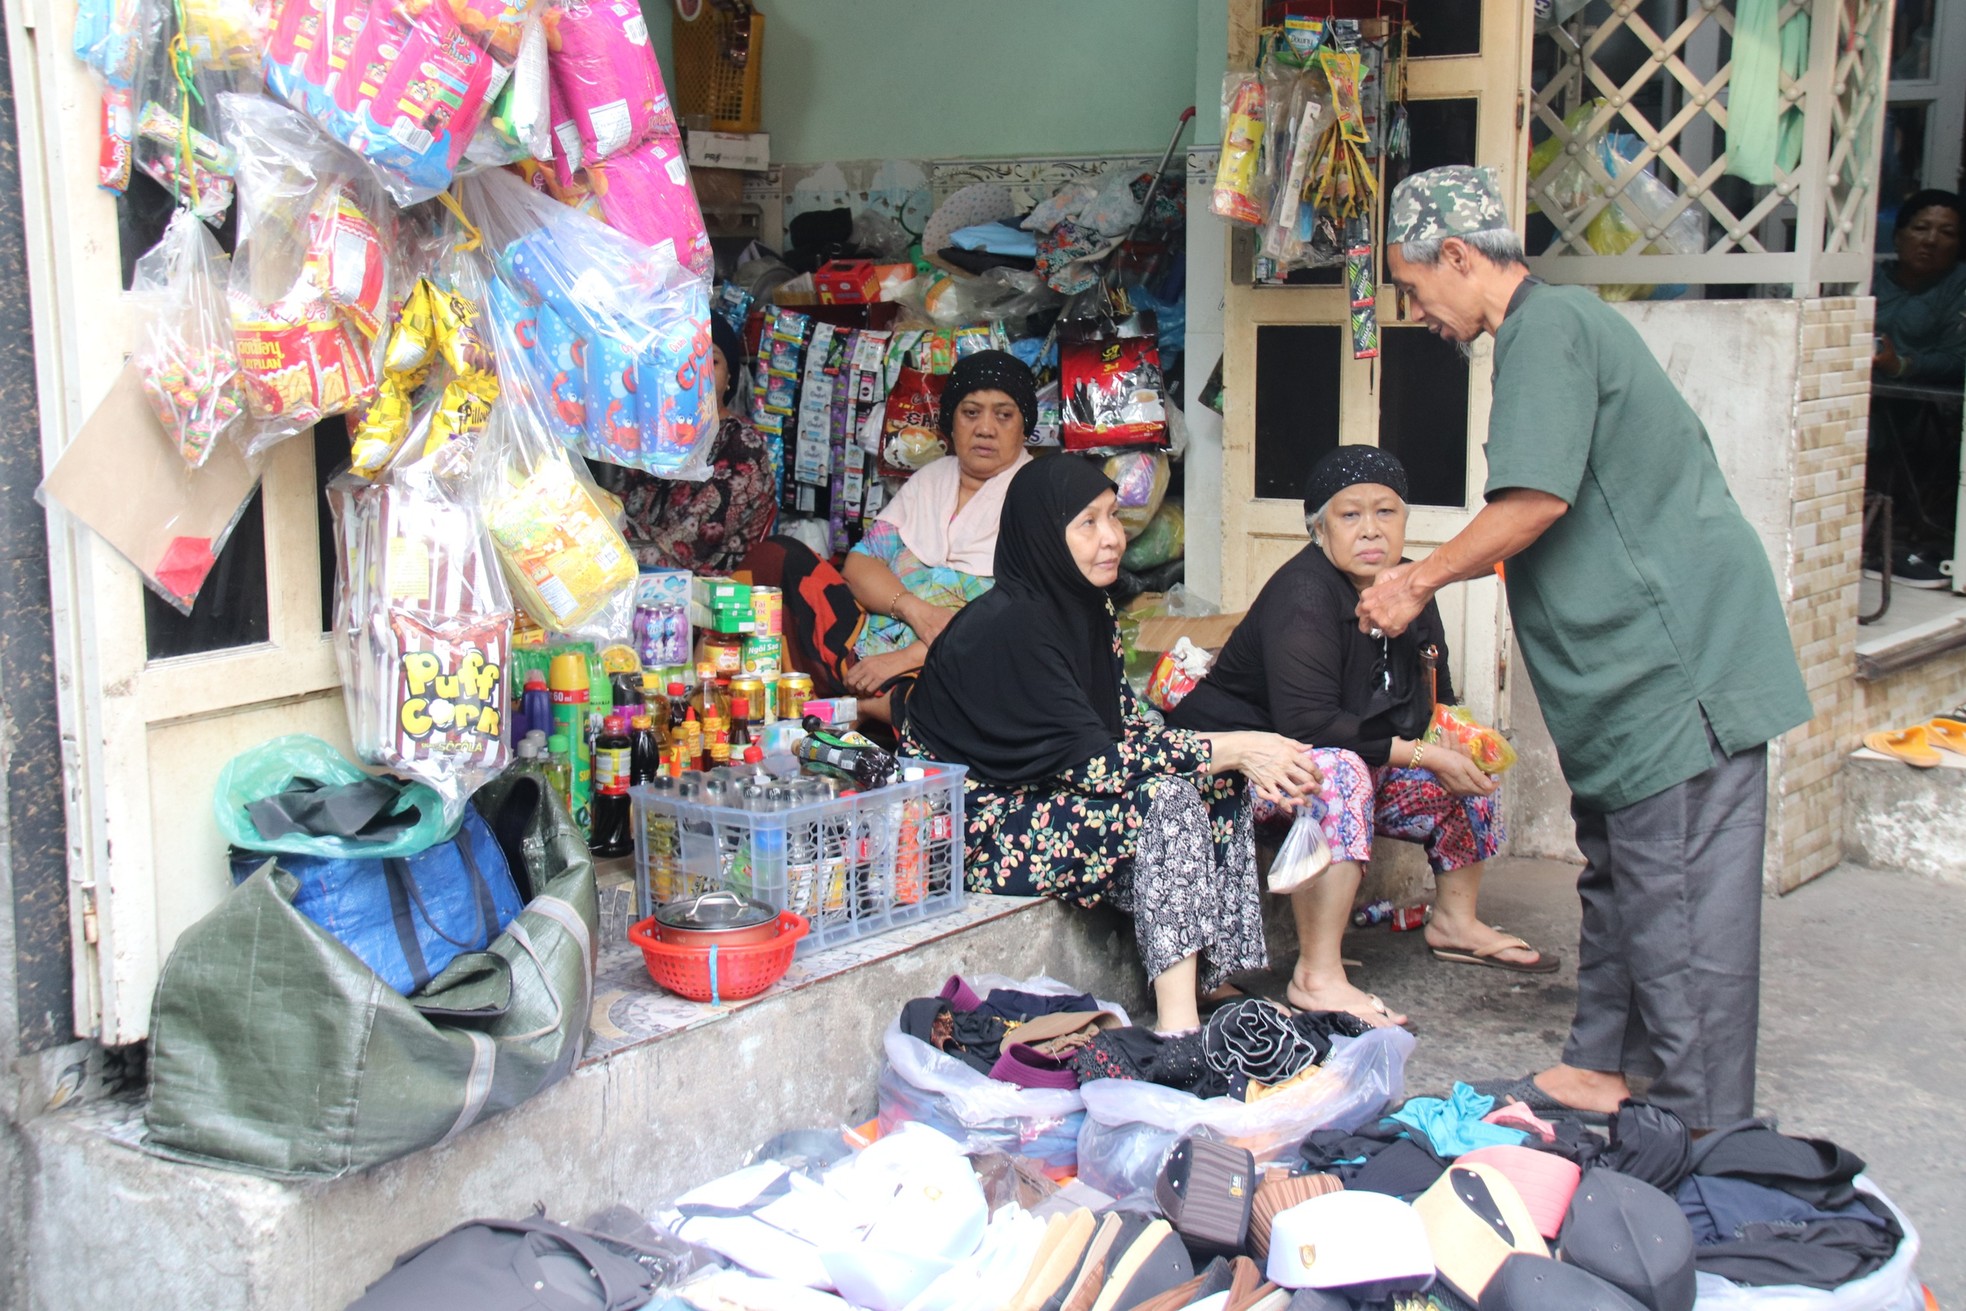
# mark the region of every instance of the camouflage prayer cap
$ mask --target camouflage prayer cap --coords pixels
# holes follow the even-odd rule
[[[1389,207],[1385,240],[1387,245],[1457,236],[1464,237],[1480,232],[1513,230],[1492,166],[1442,166],[1405,178],[1393,191]]]

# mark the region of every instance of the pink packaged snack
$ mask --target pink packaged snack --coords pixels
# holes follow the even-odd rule
[[[706,279],[713,271],[714,256],[679,141],[659,135],[627,152],[588,166],[588,181],[608,225],[659,252],[668,247],[679,264]]]
[[[653,136],[679,137],[679,131],[664,88],[641,10],[632,0],[568,0],[559,8],[546,13],[549,73],[556,100],[552,112],[555,147],[554,166],[562,185],[570,185],[575,170],[626,151]]]

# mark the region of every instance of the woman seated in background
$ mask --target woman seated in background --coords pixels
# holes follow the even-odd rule
[[[1309,754],[1321,776],[1322,827],[1334,863],[1292,897],[1301,953],[1287,994],[1292,1005],[1317,1010],[1379,1011],[1377,1000],[1350,984],[1339,951],[1374,834],[1423,842],[1438,892],[1424,937],[1438,958],[1528,973],[1552,972],[1557,959],[1479,921],[1477,900],[1484,862],[1496,854],[1504,837],[1495,780],[1453,746],[1421,743],[1436,700],[1452,703],[1443,624],[1433,603],[1401,637],[1388,639],[1359,632],[1356,599],[1379,573],[1401,560],[1407,516],[1405,472],[1397,458],[1372,446],[1341,446],[1314,467],[1304,502],[1312,543],[1269,579],[1207,675],[1167,717],[1171,725],[1190,730],[1267,730],[1317,745]],[[1427,645],[1437,648],[1438,689],[1430,686],[1421,655]]]
[[[1289,805],[1317,785],[1304,746],[1268,732],[1193,733],[1166,729],[1144,717],[1123,676],[1116,624],[1105,590],[1115,581],[1125,542],[1114,486],[1094,465],[1069,455],[1029,463],[1012,478],[1003,507],[994,588],[952,619],[933,643],[919,678],[900,705],[904,751],[966,767],[964,868],[971,891],[1052,897],[1086,906],[1108,903],[1131,915],[1164,1033],[1199,1026],[1199,991],[1216,989],[1233,973],[1267,963],[1245,777],[1272,802]]]
[[[1005,351],[981,351],[962,358],[949,376],[940,403],[940,428],[953,451],[910,476],[838,570],[787,536],[774,538],[747,562],[755,581],[784,589],[788,658],[794,667],[813,674],[817,696],[858,695],[864,716],[887,718],[885,691],[920,669],[930,645],[962,607],[990,590],[1005,490],[1015,472],[1030,461],[1023,442],[1036,420],[1035,380],[1029,368]]]
[[[622,498],[625,512],[624,535],[641,566],[720,574],[737,570],[750,550],[769,536],[776,514],[776,488],[764,441],[744,416],[731,410],[745,357],[740,336],[720,315],[711,315],[711,330],[718,426],[710,457],[713,470],[705,481],[666,480],[611,464],[593,464],[599,483]]]
[[[1962,229],[1966,229],[1966,209],[1957,193],[1925,189],[1905,200],[1897,212],[1893,233],[1896,263],[1880,265],[1874,283],[1876,302],[1874,371],[1879,377],[1958,389],[1966,370],[1966,267],[1961,264]]]

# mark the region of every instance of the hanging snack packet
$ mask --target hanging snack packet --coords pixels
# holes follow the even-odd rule
[[[679,140],[680,132],[664,88],[641,9],[633,0],[567,0],[546,14],[548,68],[560,106],[552,114],[556,147],[553,166],[563,186],[571,184],[575,170],[605,160],[657,135]]]
[[[1429,743],[1443,743],[1466,750],[1478,768],[1491,775],[1500,775],[1515,764],[1518,756],[1512,745],[1496,730],[1480,723],[1467,706],[1436,705],[1432,721],[1422,740]]]
[[[1350,318],[1354,359],[1378,358],[1379,353],[1379,336],[1376,315],[1376,279],[1369,221],[1361,216],[1346,223],[1346,269],[1350,300]]]
[[[386,282],[384,251],[376,226],[358,205],[352,185],[340,184],[324,191],[306,220],[309,237],[303,272],[368,336],[374,337],[382,327],[382,300]]]
[[[933,374],[915,368],[903,367],[887,399],[880,457],[883,473],[893,476],[907,476],[949,453],[938,424],[940,397],[947,383],[947,375]]]
[[[78,0],[72,43],[73,54],[94,71],[100,84],[98,186],[121,193],[127,188],[132,168],[134,128],[136,119],[134,87],[143,50],[159,48],[164,40],[156,25],[160,12],[153,7],[140,6],[138,0]]]
[[[416,458],[428,456],[450,441],[474,436],[484,428],[500,391],[489,345],[482,336],[483,313],[470,296],[424,277],[413,288],[388,339],[377,397],[351,432],[351,472],[370,479],[380,474],[401,448],[410,430],[414,393],[428,382],[440,361],[450,371],[435,408],[428,416],[425,441]]]
[[[145,319],[143,339],[133,355],[147,400],[188,465],[201,467],[218,440],[242,417],[246,403],[224,295],[229,262],[206,227],[188,210],[178,210],[158,245],[137,260],[132,292]]]
[[[1165,394],[1156,342],[1152,337],[1111,337],[1096,329],[1091,334],[1066,336],[1060,344],[1060,378],[1063,412],[1062,443],[1067,451],[1085,451],[1108,447],[1151,446],[1164,448],[1167,444]]]
[[[1212,212],[1230,221],[1256,227],[1263,222],[1263,207],[1254,190],[1263,139],[1265,107],[1262,81],[1254,74],[1231,74],[1225,81],[1224,97],[1225,129],[1211,205]]]
[[[503,407],[495,411],[492,430],[473,467],[473,495],[509,580],[524,609],[543,627],[554,633],[578,631],[624,593],[631,599],[638,566],[631,551],[604,511],[595,488],[563,448],[535,426],[525,410]]]
[[[714,270],[714,256],[679,140],[658,136],[610,159],[589,163],[586,176],[606,222],[662,256],[673,259],[698,276],[708,279]]]

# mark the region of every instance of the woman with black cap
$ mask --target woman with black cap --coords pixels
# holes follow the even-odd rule
[[[776,491],[765,443],[745,417],[733,410],[739,371],[745,359],[740,336],[720,315],[711,315],[711,332],[719,426],[711,454],[711,474],[703,481],[668,481],[614,465],[596,465],[597,481],[622,498],[625,511],[624,535],[642,566],[727,574],[739,568],[747,553],[769,535],[776,515]]]
[[[869,697],[920,668],[930,644],[962,607],[992,587],[999,520],[1009,480],[1030,458],[1023,445],[1036,420],[1035,380],[1029,368],[1008,352],[988,350],[963,357],[949,375],[940,400],[939,427],[952,452],[916,472],[902,486],[847,557],[842,572],[867,620],[855,642],[856,663],[846,670],[844,682],[857,694]]]
[[[1436,880],[1436,903],[1423,936],[1438,959],[1544,974],[1557,968],[1556,958],[1481,922],[1476,908],[1483,863],[1496,854],[1504,837],[1495,780],[1453,746],[1422,742],[1436,702],[1453,702],[1444,625],[1432,602],[1408,630],[1394,639],[1359,631],[1355,613],[1360,591],[1401,558],[1407,519],[1407,475],[1397,458],[1373,446],[1345,445],[1321,459],[1308,480],[1304,507],[1312,542],[1268,580],[1207,675],[1168,716],[1169,723],[1187,729],[1267,729],[1316,745],[1310,754],[1324,781],[1319,795],[1323,833],[1332,855],[1330,868],[1291,895],[1301,951],[1287,995],[1292,1004],[1310,1009],[1350,1011],[1373,1023],[1405,1021],[1347,980],[1339,947],[1375,834],[1424,843]],[[1435,647],[1434,676],[1430,679],[1422,652]]]
[[[1142,959],[1153,982],[1162,1031],[1187,1031],[1200,1024],[1198,991],[1266,961],[1245,778],[1272,801],[1290,804],[1317,785],[1304,745],[1268,732],[1194,733],[1167,729],[1145,717],[1125,681],[1114,614],[1105,591],[1116,579],[1125,542],[1114,486],[1093,464],[1068,454],[1030,462],[1012,477],[1004,500],[996,559],[996,586],[946,623],[902,709],[903,748],[916,755],[966,766],[964,866],[970,891],[1052,897],[1088,906],[1108,902],[1133,916]]]

